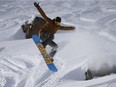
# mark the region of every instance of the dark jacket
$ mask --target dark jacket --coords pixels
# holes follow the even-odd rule
[[[46,21],[46,23],[40,31],[39,33],[41,34],[42,33],[47,33],[54,34],[58,31],[56,30],[73,30],[75,28],[71,26],[63,26],[57,25],[59,26],[55,25],[55,22],[53,20],[46,16],[46,15],[40,6],[38,4],[37,10],[38,8],[38,10],[42,16]]]

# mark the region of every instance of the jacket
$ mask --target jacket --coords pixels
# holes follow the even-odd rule
[[[53,20],[46,16],[46,15],[40,6],[38,4],[38,7],[36,7],[39,12],[45,20],[46,22],[46,23],[42,28],[39,33],[41,34],[42,33],[47,33],[54,34],[59,30],[73,30],[75,28],[71,26],[67,26],[55,25],[55,22]]]

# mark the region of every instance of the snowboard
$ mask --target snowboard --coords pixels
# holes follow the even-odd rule
[[[52,61],[51,60],[49,55],[46,50],[41,43],[40,38],[36,35],[32,35],[32,38],[35,43],[37,46],[39,50],[45,61],[47,66],[48,66],[49,70],[54,71],[52,72],[57,72],[58,71],[56,67]]]

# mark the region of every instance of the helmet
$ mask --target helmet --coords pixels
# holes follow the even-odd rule
[[[61,22],[61,18],[59,17],[57,17],[53,19],[57,22]]]

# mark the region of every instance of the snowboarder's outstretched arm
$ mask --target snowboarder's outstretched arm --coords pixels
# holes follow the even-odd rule
[[[73,26],[60,26],[59,30],[74,30],[76,28]]]
[[[45,20],[48,21],[52,19],[48,18],[40,6],[38,2],[38,5],[35,1],[34,4],[34,5],[40,13]]]

